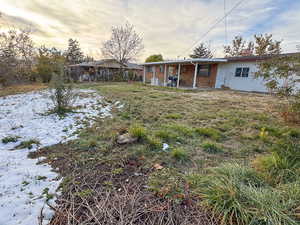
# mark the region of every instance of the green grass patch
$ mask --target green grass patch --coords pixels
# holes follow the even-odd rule
[[[203,151],[204,151],[211,154],[215,154],[222,153],[223,151],[216,143],[210,142],[206,142],[202,144]]]
[[[5,137],[2,139],[2,143],[5,144],[9,143],[13,143],[17,142],[20,137],[18,136],[8,136],[6,137]]]

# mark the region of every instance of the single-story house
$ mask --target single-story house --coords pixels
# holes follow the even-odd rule
[[[259,78],[255,80],[254,75],[258,70],[258,66],[257,63],[262,60],[266,60],[272,58],[271,54],[266,56],[245,56],[221,58],[198,58],[194,59],[172,60],[157,62],[146,63],[142,64],[144,69],[143,79],[144,83],[150,83],[154,85],[168,86],[188,88],[229,88],[235,90],[262,92],[267,92],[263,79]],[[287,54],[282,54],[282,56],[294,55],[300,53],[289,53]]]
[[[105,81],[113,80],[116,76],[120,75],[120,68],[123,72],[122,77],[127,79],[130,73],[135,77],[141,77],[142,79],[143,69],[141,65],[130,63],[121,63],[114,59],[104,59],[100,60],[91,62],[84,62],[79,64],[71,65],[69,67],[69,72],[74,80],[85,81],[98,81],[107,80]]]

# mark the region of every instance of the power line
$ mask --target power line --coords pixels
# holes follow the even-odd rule
[[[224,22],[225,24],[225,41],[227,45],[228,43],[228,38],[227,23],[227,16],[225,16]],[[226,15],[226,5],[226,0],[224,0],[224,15]]]
[[[240,5],[246,0],[241,0],[236,4],[235,4],[233,8],[229,11],[221,18],[215,21],[217,22],[213,24],[208,30],[208,31],[203,34],[201,38],[192,44],[191,47],[187,48],[184,52],[183,50],[183,54],[189,51],[197,44],[203,40],[215,27],[220,23],[229,15]]]

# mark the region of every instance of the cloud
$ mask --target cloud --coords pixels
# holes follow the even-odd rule
[[[151,54],[161,53],[167,58],[185,57],[189,54],[195,42],[201,38],[216,20],[221,18],[224,14],[222,1],[218,0],[107,0],[51,0],[51,3],[43,0],[0,0],[1,9],[5,14],[9,25],[14,24],[21,26],[32,26],[36,31],[33,37],[37,43],[60,48],[66,48],[68,38],[77,38],[85,52],[96,57],[101,57],[101,43],[109,38],[111,26],[123,25],[127,20],[134,25],[136,29],[144,38],[145,50],[141,56],[140,60]],[[269,20],[279,6],[280,0],[276,0],[277,5],[271,0],[254,0],[243,2],[228,18],[228,36],[229,40],[238,35],[242,35],[248,38],[258,31],[260,23],[271,24],[266,30],[285,35],[289,30],[289,26],[282,27],[273,25]],[[210,41],[212,47],[219,57],[221,56],[225,39],[224,23],[222,22],[211,31],[202,41],[206,42]],[[281,24],[290,23],[296,28],[296,19],[286,20],[284,13],[289,14],[289,9],[285,9],[278,20]],[[239,0],[227,0],[227,10],[231,9]],[[294,41],[297,35],[284,36],[286,41]],[[295,9],[295,17],[299,19],[297,14]]]

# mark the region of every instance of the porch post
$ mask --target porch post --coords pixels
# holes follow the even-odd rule
[[[180,78],[181,68],[181,64],[179,64],[178,69],[178,74],[177,78],[178,76],[177,83],[177,88],[179,88]]]
[[[168,85],[167,84],[167,64],[165,64],[164,73],[164,86]]]
[[[143,69],[143,82],[145,85],[146,81],[146,66],[144,66]]]
[[[196,88],[196,83],[197,75],[198,67],[198,63],[196,63],[195,68],[194,75],[193,84],[193,88]]]
[[[156,67],[154,64],[153,69],[154,69],[153,74],[153,85],[157,85],[156,82]]]

